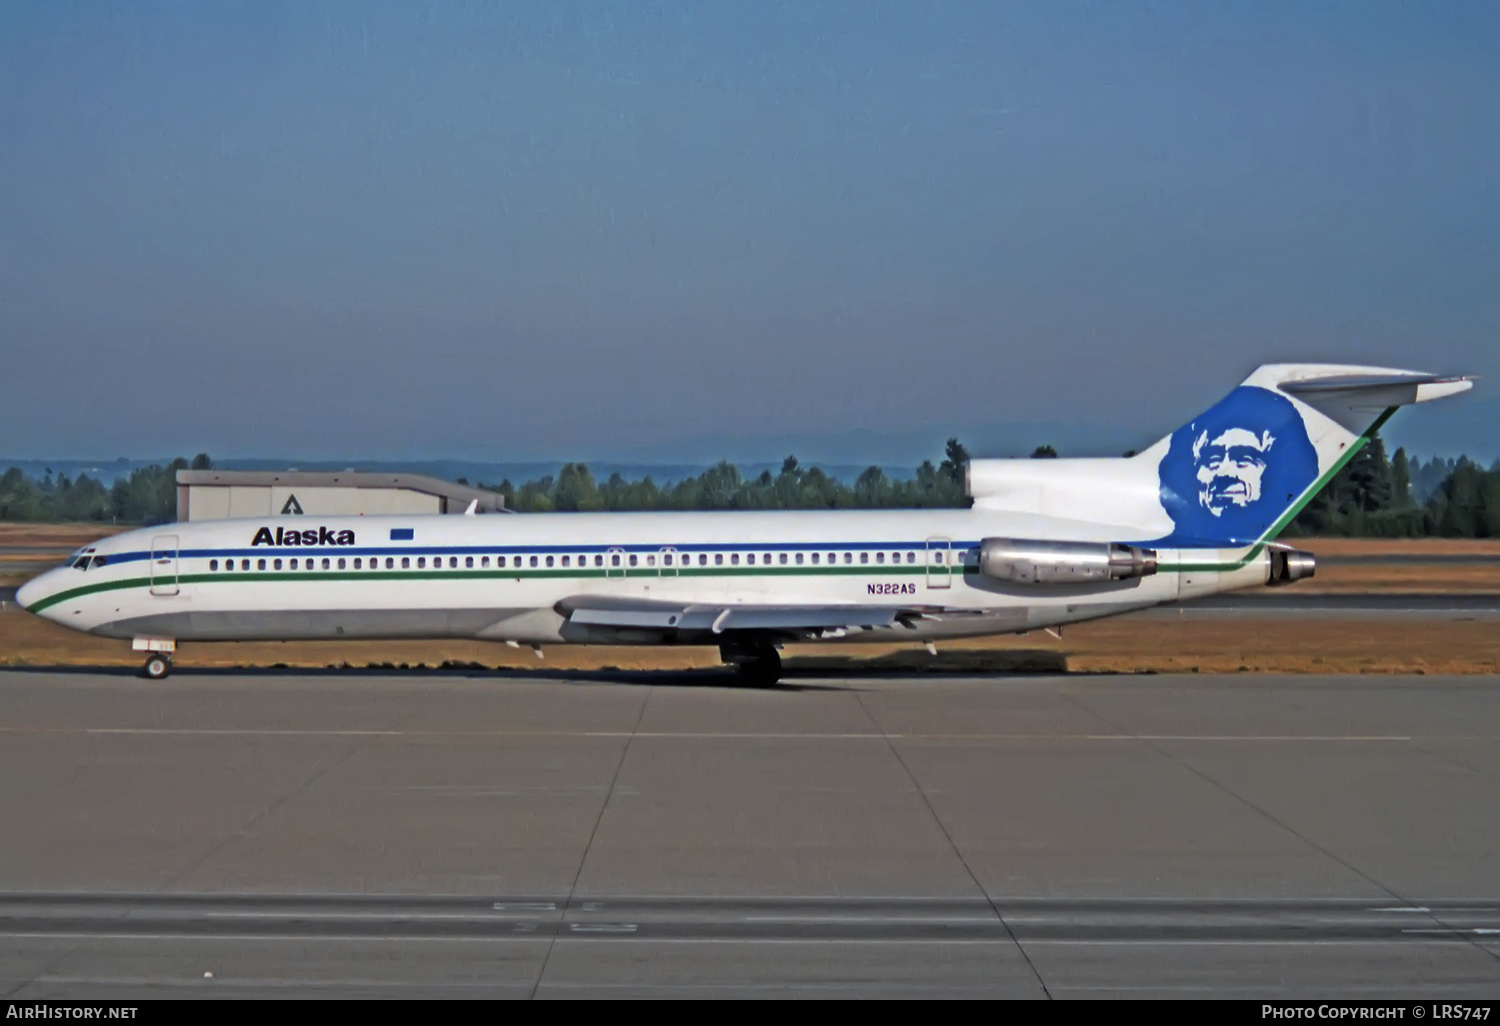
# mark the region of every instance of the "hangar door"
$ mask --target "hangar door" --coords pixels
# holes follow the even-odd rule
[[[163,596],[176,596],[179,592],[178,559],[179,538],[175,535],[164,535],[153,538],[151,547],[150,570],[150,591],[152,595]]]

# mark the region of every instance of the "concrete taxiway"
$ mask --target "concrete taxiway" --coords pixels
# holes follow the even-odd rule
[[[722,673],[623,674],[183,672],[160,684],[121,673],[0,671],[0,883],[0,986],[9,998],[277,994],[532,996],[712,995],[1295,996],[1497,998],[1500,986],[1500,680],[1483,677],[817,677],[768,691],[727,689]]]

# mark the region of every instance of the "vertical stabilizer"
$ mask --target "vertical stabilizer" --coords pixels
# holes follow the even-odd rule
[[[1171,533],[1155,543],[1183,548],[1222,548],[1249,545],[1273,539],[1401,405],[1437,398],[1469,389],[1473,382],[1462,378],[1443,378],[1406,370],[1326,364],[1265,364],[1217,404],[1136,458],[1159,459],[1160,502],[1174,525]]]

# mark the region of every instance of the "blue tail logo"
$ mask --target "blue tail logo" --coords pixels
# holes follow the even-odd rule
[[[1258,540],[1318,477],[1318,458],[1301,415],[1290,400],[1268,389],[1242,385],[1204,414],[1174,432],[1159,468],[1160,501],[1175,525],[1172,534],[1158,542],[1186,547],[1215,547],[1251,544]]]

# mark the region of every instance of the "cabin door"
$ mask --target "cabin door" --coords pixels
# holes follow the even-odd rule
[[[179,592],[178,548],[180,543],[177,535],[164,535],[153,538],[151,546],[150,569],[150,591],[153,596],[176,596]]]
[[[951,587],[952,573],[952,559],[951,540],[947,538],[933,537],[926,540],[926,586],[931,589],[945,589]]]

